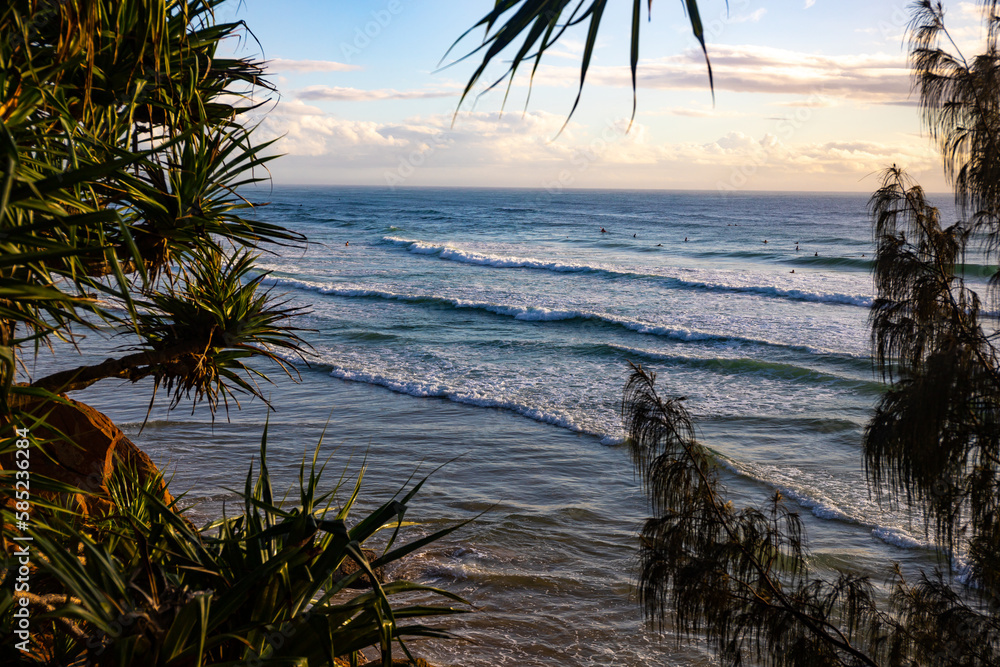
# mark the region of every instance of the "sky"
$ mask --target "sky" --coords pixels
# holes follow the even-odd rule
[[[455,41],[493,7],[493,0],[281,0],[233,0],[218,12],[219,21],[244,20],[253,34],[225,46],[234,54],[262,58],[279,93],[253,113],[258,141],[277,139],[272,149],[284,156],[270,163],[274,184],[374,185],[390,188],[417,186],[521,187],[558,191],[576,188],[827,191],[870,192],[878,188],[878,172],[893,163],[903,167],[930,192],[948,191],[937,148],[924,131],[910,84],[905,43],[910,0],[729,0],[699,0],[714,74],[714,101],[704,60],[680,2],[653,2],[651,16],[643,12],[638,79],[638,108],[631,126],[632,94],[629,66],[630,1],[610,0],[579,107],[567,124],[577,89],[585,31],[570,32],[546,55],[529,91],[527,76],[518,75],[504,103],[505,84],[488,91],[483,84],[459,107],[460,94],[478,62],[475,56],[459,61],[481,43],[481,29]],[[963,54],[975,53],[983,34],[976,2],[946,2],[946,24]],[[500,62],[483,77],[491,84],[504,73]]]

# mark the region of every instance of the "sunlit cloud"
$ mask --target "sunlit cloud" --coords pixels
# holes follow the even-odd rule
[[[374,89],[368,90],[348,87],[315,85],[297,91],[293,94],[300,99],[316,101],[320,100],[335,101],[367,101],[420,99],[450,97],[456,96],[456,91],[440,90],[411,90],[401,91],[393,89]]]
[[[793,132],[783,132],[780,123],[773,133],[758,135],[734,131],[707,142],[661,142],[653,140],[648,128],[637,121],[630,126],[625,116],[592,128],[572,123],[555,139],[566,117],[541,111],[502,115],[497,112],[469,112],[461,114],[453,126],[451,113],[414,117],[398,122],[355,121],[322,112],[298,100],[280,103],[261,118],[260,139],[279,138],[274,150],[287,154],[279,165],[283,182],[340,183],[383,185],[466,185],[485,184],[534,188],[605,187],[671,188],[676,187],[724,188],[729,182],[753,189],[787,189],[790,183],[802,189],[866,190],[866,179],[889,164],[897,163],[917,173],[934,171],[939,163],[936,152],[928,143],[901,136],[897,142],[845,141],[796,141]]]
[[[743,112],[728,109],[695,107],[674,106],[653,110],[640,112],[643,117],[648,116],[672,116],[698,118],[733,118],[744,117],[749,115]]]
[[[333,61],[315,60],[298,60],[277,58],[272,60],[267,61],[267,66],[270,71],[282,73],[297,72],[334,72],[355,71],[363,69],[361,66],[342,63]]]
[[[959,2],[956,7],[958,15],[965,18],[980,21],[983,17],[983,7],[979,4],[971,2]]]
[[[728,18],[728,22],[731,23],[759,22],[767,12],[767,8],[760,8],[748,14],[744,15],[739,15]]]
[[[833,98],[818,96],[814,96],[807,98],[802,98],[791,100],[778,101],[771,103],[772,106],[796,108],[824,108],[834,106],[838,103]]]
[[[716,91],[809,96],[818,95],[880,104],[908,104],[910,89],[910,72],[903,54],[869,54],[834,56],[818,55],[768,47],[716,45],[710,50]],[[706,90],[709,84],[703,55],[696,48],[679,55],[640,63],[638,81],[640,88],[666,90]],[[627,67],[594,67],[588,75],[590,85],[631,86],[630,74]],[[535,76],[535,85],[565,86],[576,85],[568,68],[550,66]]]

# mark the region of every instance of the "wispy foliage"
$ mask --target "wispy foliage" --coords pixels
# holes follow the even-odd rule
[[[769,665],[880,665],[868,652],[871,647],[887,643],[893,625],[876,609],[873,587],[865,577],[845,574],[832,583],[810,577],[799,516],[776,494],[766,507],[737,509],[723,495],[713,454],[694,438],[692,424],[681,398],[661,399],[655,389],[655,375],[635,365],[623,398],[623,419],[632,456],[651,501],[654,517],[647,521],[641,533],[639,594],[648,616],[663,626],[670,621],[685,635],[706,634],[715,652],[728,664],[751,662]]]
[[[939,141],[946,174],[953,181],[958,202],[968,211],[995,213],[1000,202],[1000,97],[1000,57],[997,46],[1000,24],[996,0],[982,0],[988,38],[982,53],[968,58],[960,51],[946,28],[944,10],[940,2],[921,0],[914,4],[913,20],[910,25],[910,52],[915,86],[920,94],[920,106],[925,124],[932,137]]]
[[[924,0],[915,4],[911,35],[911,62],[925,122],[941,146],[946,174],[954,181],[956,201],[964,219],[947,226],[919,188],[896,165],[886,170],[869,206],[877,249],[873,272],[876,296],[870,315],[873,364],[889,385],[864,433],[863,458],[873,494],[882,501],[910,509],[938,544],[943,570],[922,574],[911,584],[898,570],[888,574],[890,592],[880,597],[865,578],[845,573],[830,581],[812,576],[798,520],[776,497],[769,508],[737,511],[722,499],[710,453],[695,441],[689,417],[678,399],[663,401],[655,393],[652,375],[636,367],[626,388],[623,413],[635,462],[649,492],[656,517],[648,521],[642,534],[640,592],[648,614],[659,623],[672,622],[685,634],[705,632],[714,650],[728,664],[756,661],[771,665],[917,665],[994,666],[1000,664],[1000,355],[994,343],[999,333],[995,313],[984,312],[983,301],[997,308],[1000,271],[992,278],[985,298],[968,286],[961,271],[971,245],[977,242],[988,261],[996,263],[1000,243],[1000,54],[997,49],[1000,21],[995,0],[982,3],[988,30],[984,54],[966,60],[947,33],[942,5]],[[954,577],[953,564],[965,561],[964,577]]]
[[[713,454],[695,439],[691,421],[681,398],[661,399],[655,388],[656,375],[634,365],[623,399],[623,421],[629,435],[628,444],[638,472],[649,495],[654,515],[645,523],[640,538],[639,596],[648,617],[662,627],[673,626],[680,636],[706,636],[713,650],[725,664],[804,665],[911,667],[915,665],[996,666],[1000,660],[1000,601],[984,602],[953,586],[940,572],[922,576],[912,585],[896,569],[886,573],[892,590],[882,594],[867,576],[842,572],[831,578],[816,576],[809,568],[809,555],[798,516],[777,493],[765,507],[738,509],[725,498]]]
[[[997,47],[1000,24],[995,1],[982,2],[987,29],[984,52],[966,59],[947,32],[942,5],[924,1],[916,4],[911,31],[911,61],[926,125],[941,146],[946,174],[953,180],[956,200],[964,219],[945,227],[918,187],[894,167],[885,172],[882,188],[870,200],[877,250],[874,273],[878,298],[872,308],[871,325],[876,367],[894,382],[879,404],[865,435],[865,462],[876,490],[884,484],[928,513],[935,535],[950,552],[967,552],[978,594],[1000,598],[1000,421],[1000,357],[994,343],[997,333],[995,316],[982,313],[982,302],[998,306],[998,272],[983,296],[968,287],[958,268],[971,244],[977,242],[987,261],[996,263],[1000,230],[1000,57]]]
[[[918,504],[932,520],[935,536],[952,553],[973,547],[978,556],[972,560],[978,581],[994,594],[1000,591],[1000,551],[997,540],[1000,511],[1000,362],[991,337],[980,323],[980,298],[955,271],[972,232],[969,226],[961,222],[942,229],[938,211],[926,203],[919,186],[911,185],[897,169],[889,169],[871,203],[877,246],[874,273],[878,296],[870,314],[874,360],[884,377],[894,381],[880,401],[865,433],[864,446],[866,468],[877,492],[886,487],[909,504]]]

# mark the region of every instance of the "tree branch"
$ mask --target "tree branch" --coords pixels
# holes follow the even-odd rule
[[[103,379],[112,378],[122,378],[135,382],[153,373],[155,366],[176,362],[186,355],[204,353],[205,345],[189,343],[160,350],[150,350],[128,355],[119,359],[108,359],[101,363],[58,372],[35,381],[29,387],[42,389],[58,394],[81,390]]]

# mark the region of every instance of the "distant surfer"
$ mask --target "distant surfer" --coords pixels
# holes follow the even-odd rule
[[[662,243],[658,243],[656,247],[662,247]]]
[[[792,274],[796,273],[795,272],[795,270],[793,269],[789,272]]]
[[[636,234],[634,232],[633,237],[634,238],[636,238]]]
[[[818,252],[814,252],[814,257],[818,257]]]
[[[685,237],[684,241],[687,242],[688,242],[688,237]]]
[[[349,241],[345,242],[345,247],[348,246],[349,246]]]
[[[602,227],[601,229],[601,233],[607,233],[606,229]]]
[[[769,242],[766,240],[767,239],[763,240],[763,244],[767,244]]]

